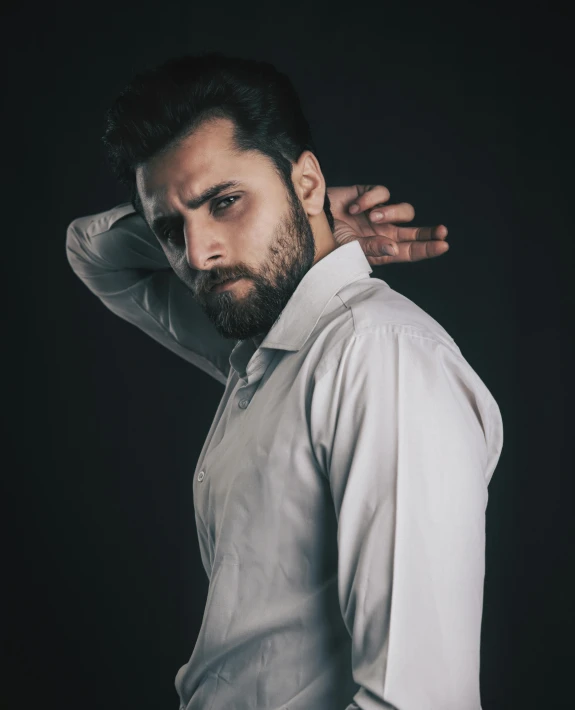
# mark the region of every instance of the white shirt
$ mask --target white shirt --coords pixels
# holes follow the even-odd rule
[[[307,272],[264,341],[229,341],[221,337],[169,265],[153,233],[128,203],[102,213],[75,219],[67,229],[67,256],[74,271],[111,310],[226,385],[194,473],[194,509],[202,560],[210,582],[203,622],[192,656],[178,671],[174,682],[184,710],[480,710],[479,661],[485,563],[485,514],[490,480],[502,450],[503,426],[497,403],[448,333],[424,310],[377,278],[357,240],[333,250]]]

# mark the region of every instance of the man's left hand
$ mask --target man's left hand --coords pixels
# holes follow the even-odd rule
[[[412,262],[439,256],[449,250],[449,245],[445,240],[449,230],[443,225],[432,227],[400,227],[395,223],[405,223],[413,220],[416,212],[410,203],[386,204],[390,197],[390,192],[386,187],[379,185],[354,185],[343,187],[328,187],[327,191],[335,224],[334,237],[340,245],[355,240],[359,241],[370,264],[379,265],[400,262]],[[352,214],[349,209],[356,204],[359,210]],[[377,220],[377,213],[381,213],[382,217]]]

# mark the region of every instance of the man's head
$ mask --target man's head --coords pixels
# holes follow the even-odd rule
[[[130,187],[132,203],[154,232],[176,274],[188,286],[222,336],[240,339],[265,335],[274,324],[305,274],[318,260],[337,247],[325,182],[299,100],[289,80],[268,64],[211,53],[172,60],[146,75],[138,75],[117,99],[107,114],[107,129],[103,138],[115,174]],[[212,290],[213,283],[234,277],[240,279],[223,291]]]

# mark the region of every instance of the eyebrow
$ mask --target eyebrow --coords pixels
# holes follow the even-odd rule
[[[197,210],[207,202],[217,196],[226,189],[239,186],[243,183],[237,180],[231,180],[216,184],[208,188],[197,197],[189,199],[185,204],[190,210]],[[181,218],[178,213],[160,215],[153,220],[151,226],[154,231],[158,231],[167,224],[174,223]]]

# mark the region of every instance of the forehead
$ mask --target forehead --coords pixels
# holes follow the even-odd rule
[[[270,163],[263,154],[253,151],[237,151],[233,141],[234,123],[229,119],[218,118],[203,124],[177,145],[160,155],[155,156],[136,170],[136,181],[141,200],[150,212],[156,213],[163,210],[174,194],[186,199],[199,194],[208,187],[216,183],[232,179],[257,182],[269,180]]]

